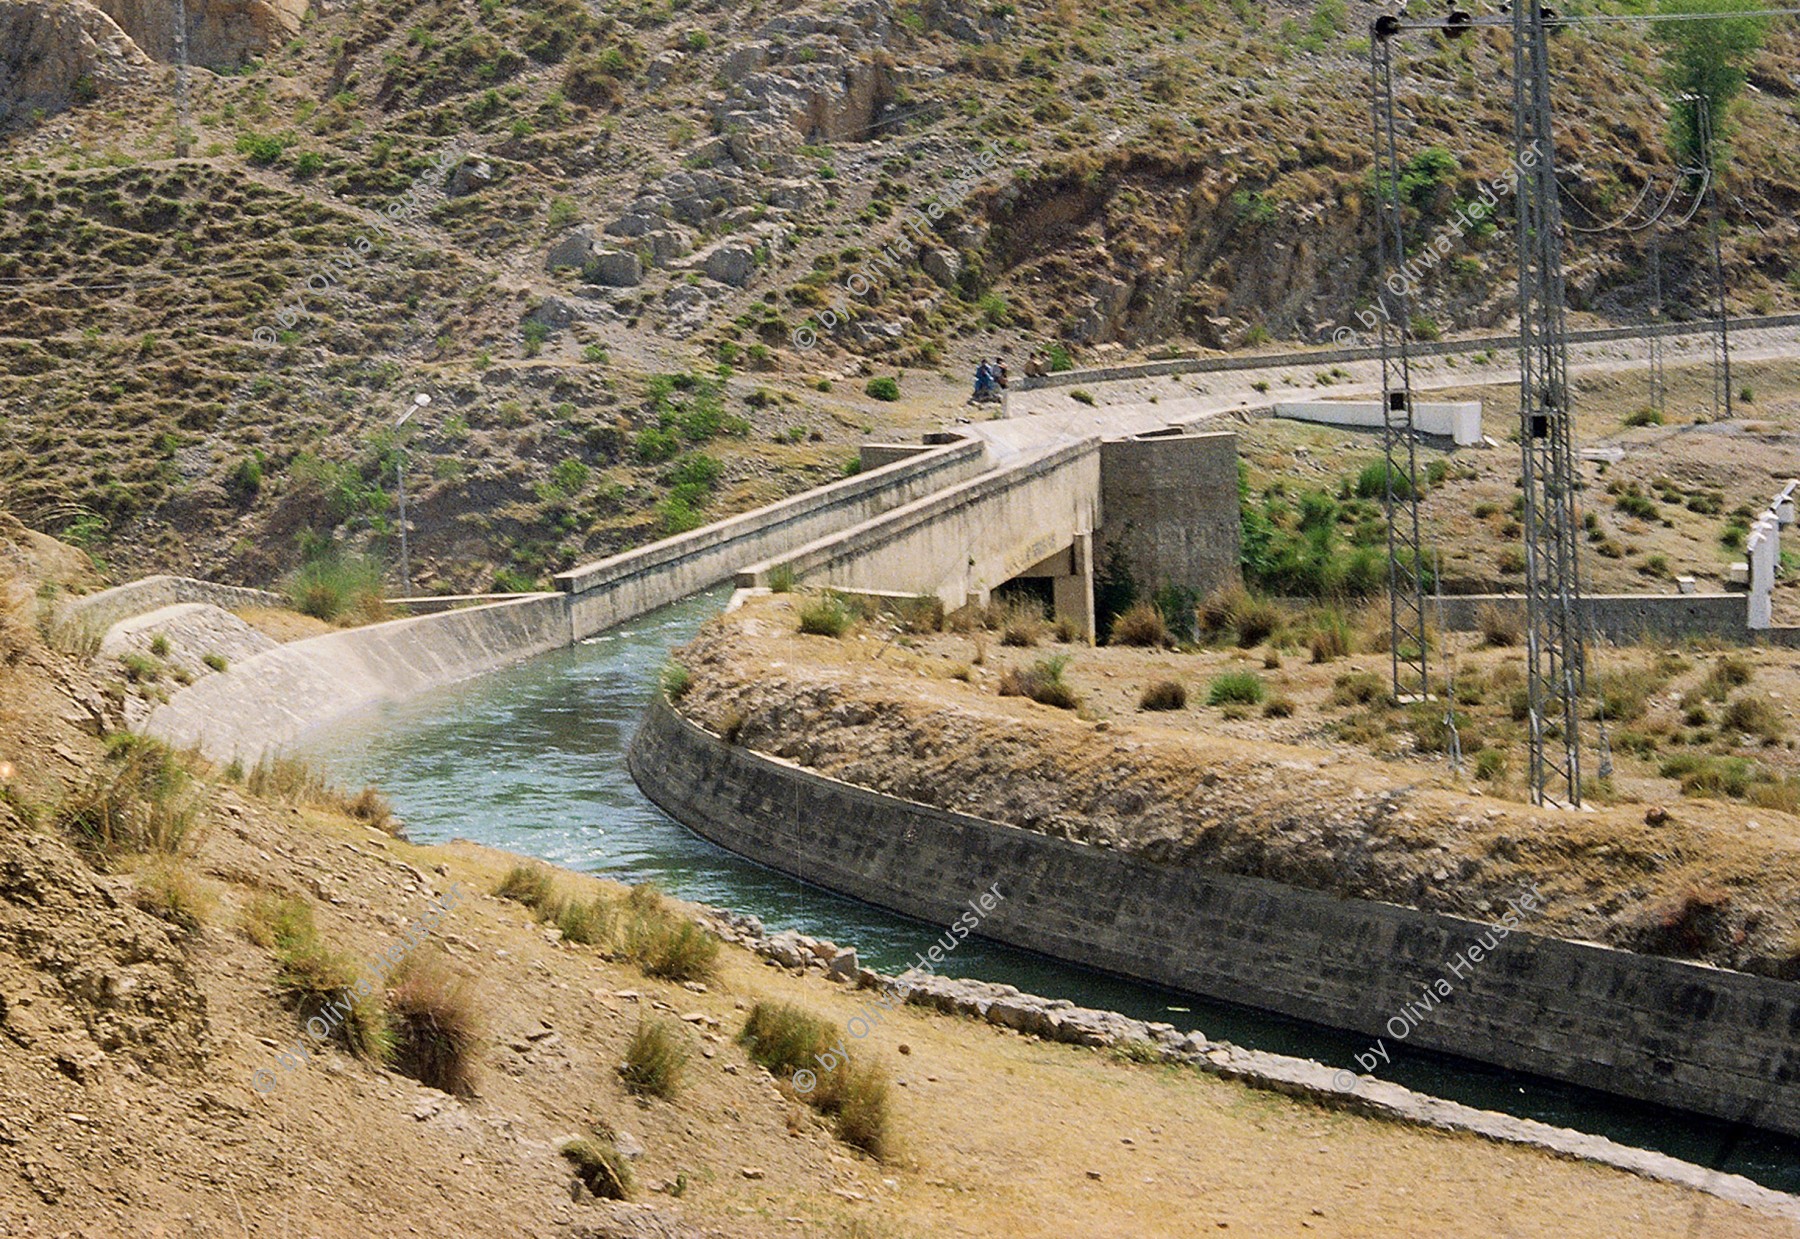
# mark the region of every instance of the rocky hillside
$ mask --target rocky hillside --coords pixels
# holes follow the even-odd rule
[[[832,476],[867,430],[943,415],[976,355],[1059,346],[1079,361],[1102,351],[1326,340],[1365,302],[1372,260],[1364,14],[1341,3],[973,4],[968,0],[683,6],[413,2],[188,4],[186,92],[177,89],[171,5],[3,0],[0,25],[0,479],[21,512],[119,560],[264,582],[331,543],[393,558],[393,478],[404,460],[414,508],[423,589],[503,588]],[[1408,205],[1420,237],[1452,234],[1453,253],[1424,277],[1414,328],[1424,335],[1502,322],[1512,287],[1505,222],[1454,232],[1456,211],[1507,166],[1507,36],[1408,39],[1400,76]],[[1574,28],[1559,35],[1563,154],[1574,219],[1616,214],[1669,162],[1653,46],[1632,26]],[[1779,26],[1751,72],[1727,186],[1727,253],[1740,312],[1791,305],[1800,181],[1785,153],[1800,42]],[[1583,233],[1570,260],[1576,307],[1629,320],[1645,306],[1642,234]],[[1664,264],[1676,310],[1704,300],[1698,232],[1672,238]],[[898,405],[864,395],[875,373],[900,379]],[[391,428],[417,391],[435,399],[402,433]]]

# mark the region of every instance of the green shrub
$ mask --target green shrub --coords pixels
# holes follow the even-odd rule
[[[1181,682],[1174,680],[1158,680],[1143,688],[1138,708],[1148,711],[1171,711],[1184,709],[1187,704],[1187,689]]]
[[[851,625],[853,617],[841,597],[832,593],[825,593],[803,602],[799,612],[799,631],[803,634],[841,638]]]
[[[795,571],[790,565],[782,564],[770,570],[768,577],[770,590],[774,593],[788,593],[793,590],[795,583]]]
[[[683,664],[671,660],[664,666],[661,676],[661,685],[666,698],[672,702],[677,701],[691,689],[691,673]]]
[[[1361,499],[1385,499],[1388,485],[1389,469],[1386,460],[1378,460],[1370,463],[1359,472],[1352,487],[1354,494]],[[1412,498],[1412,484],[1403,473],[1393,472],[1392,477],[1395,498],[1403,500]]]
[[[1722,724],[1737,731],[1757,737],[1767,743],[1779,741],[1785,733],[1785,721],[1779,710],[1764,696],[1741,695],[1730,702],[1723,714]]]
[[[1284,695],[1278,694],[1269,698],[1263,709],[1263,715],[1267,718],[1288,718],[1294,714],[1296,707],[1294,702]]]
[[[1626,416],[1623,424],[1627,427],[1659,426],[1664,424],[1664,416],[1660,411],[1646,406],[1633,411]]]
[[[509,869],[493,892],[496,897],[515,901],[542,913],[555,907],[555,874],[549,866],[536,862],[516,863]]]
[[[1085,389],[1077,388],[1070,391],[1070,398],[1075,401],[1091,407],[1097,406],[1097,401],[1093,394]]]
[[[1507,767],[1507,760],[1505,754],[1499,750],[1488,748],[1476,753],[1475,772],[1476,778],[1485,781],[1494,781],[1503,777]]]
[[[222,673],[228,670],[228,661],[225,657],[214,652],[209,652],[202,657],[203,664],[213,671]]]
[[[871,378],[865,386],[865,394],[880,401],[891,402],[899,400],[901,394],[897,378],[882,376]]]
[[[627,1090],[638,1095],[672,1098],[679,1090],[681,1076],[691,1057],[683,1041],[678,1025],[667,1018],[640,1018],[626,1052],[619,1074]]]
[[[1060,343],[1051,345],[1047,351],[1049,372],[1053,373],[1066,372],[1074,368],[1073,361],[1066,347]]]
[[[1060,655],[1039,660],[1028,668],[1008,668],[1002,674],[999,685],[999,694],[1003,696],[1024,696],[1036,702],[1057,708],[1073,710],[1079,705],[1079,699],[1072,687],[1063,679],[1068,656]]]
[[[246,155],[253,164],[266,166],[276,163],[280,160],[288,144],[287,140],[275,136],[244,133],[239,136],[236,143],[238,153]]]
[[[1206,703],[1211,706],[1260,704],[1264,699],[1266,692],[1262,679],[1254,673],[1245,671],[1221,673],[1210,682]]]
[[[659,427],[648,427],[638,432],[633,441],[634,451],[640,460],[647,463],[657,463],[673,459],[681,450],[680,440],[672,433]]]
[[[387,616],[380,566],[367,557],[331,553],[314,558],[301,565],[288,580],[286,591],[294,610],[329,622],[355,619],[362,622],[375,622]]]

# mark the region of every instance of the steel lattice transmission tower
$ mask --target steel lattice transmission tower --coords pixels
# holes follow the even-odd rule
[[[1700,168],[1694,171],[1701,177],[1707,201],[1711,242],[1716,311],[1712,343],[1714,419],[1731,419],[1734,414],[1725,280],[1722,259],[1722,233],[1710,107],[1705,95],[1694,95],[1685,99],[1693,109],[1700,154]]]
[[[1520,171],[1517,218],[1520,331],[1520,414],[1526,577],[1530,784],[1535,803],[1581,803],[1578,696],[1585,670],[1583,620],[1578,575],[1578,541],[1575,515],[1571,396],[1567,379],[1565,295],[1561,261],[1563,230],[1556,176],[1546,26],[1554,19],[1534,0],[1516,5],[1513,18],[1515,160]]]
[[[189,123],[188,90],[189,79],[187,19],[184,0],[174,0],[174,35],[176,62],[176,120],[175,157],[184,159],[189,153]]]
[[[1397,702],[1428,697],[1424,564],[1418,506],[1419,489],[1407,331],[1411,319],[1408,281],[1398,274],[1406,259],[1403,204],[1396,144],[1391,43],[1398,26],[1390,17],[1375,22],[1370,41],[1374,135],[1380,215],[1376,298],[1383,392],[1382,442],[1385,467],[1384,505],[1387,525],[1392,687]]]

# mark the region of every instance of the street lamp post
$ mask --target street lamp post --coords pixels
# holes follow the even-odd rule
[[[408,535],[404,478],[406,457],[403,441],[397,441],[396,471],[399,509],[400,553],[402,584],[405,594],[410,595],[412,586],[408,550]],[[417,411],[429,405],[431,398],[428,394],[420,393],[414,397],[413,406],[396,421],[396,431],[400,430]]]

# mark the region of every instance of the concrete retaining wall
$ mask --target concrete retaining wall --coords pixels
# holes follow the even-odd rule
[[[555,583],[568,597],[573,638],[581,638],[730,579],[743,566],[788,553],[826,535],[839,532],[976,475],[986,468],[983,446],[972,440],[964,440],[925,452],[656,543],[556,575]]]
[[[987,592],[1069,546],[1077,536],[1091,533],[1099,513],[1101,443],[1087,439],[1014,467],[995,470],[738,573],[739,586],[765,585],[775,567],[792,569],[795,581],[855,589],[936,595],[951,609],[971,599],[985,601]]]
[[[1083,965],[1381,1038],[1391,1052],[1419,1046],[1678,1108],[1800,1136],[1800,985],[1515,931],[1492,955],[1456,974],[1451,964],[1489,929],[1477,923],[1364,901],[1341,899],[1261,880],[1165,866],[869,792],[731,745],[686,721],[659,698],[647,713],[627,757],[633,776],[651,799],[703,837],[750,859],[837,892],[931,922],[952,920],[970,895],[997,882],[1006,899],[981,925],[984,936]],[[1390,1023],[1442,976],[1454,990],[1397,1038]]]
[[[1192,373],[1214,373],[1288,366],[1328,365],[1380,359],[1379,346],[1353,346],[1214,357],[1181,357],[1158,361],[1079,369],[1011,380],[1011,390],[1024,391],[1042,388]],[[1652,336],[1698,335],[1711,330],[1709,321],[1694,321],[1579,330],[1566,333],[1570,345],[1636,339]],[[1483,351],[1515,355],[1519,338],[1517,332],[1445,341],[1408,341],[1408,354],[1415,357],[1451,355]],[[1800,314],[1734,318],[1729,321],[1732,331],[1800,326]]]
[[[151,714],[144,730],[181,748],[197,744],[205,755],[219,762],[239,758],[249,763],[288,744],[309,729],[380,701],[401,699],[425,689],[486,673],[521,659],[571,643],[566,600],[559,594],[537,594],[498,604],[388,622],[289,643],[239,663],[184,690]]]
[[[1451,439],[1459,446],[1472,446],[1482,443],[1482,404],[1478,401],[1432,402],[1414,400],[1413,405],[1413,425],[1421,433]],[[1278,417],[1332,425],[1380,429],[1386,417],[1381,400],[1361,400],[1282,401],[1273,404],[1273,414]]]
[[[1591,625],[1610,640],[1629,641],[1648,636],[1672,637],[1715,636],[1741,642],[1749,640],[1745,595],[1738,593],[1713,594],[1625,595],[1583,595],[1582,602]],[[1524,621],[1525,599],[1520,595],[1449,595],[1442,599],[1444,625],[1452,631],[1472,631],[1480,627],[1479,614],[1484,607],[1493,606],[1513,613],[1521,625]],[[1428,613],[1435,619],[1437,602],[1427,600]]]
[[[58,608],[56,624],[78,626],[100,635],[121,621],[169,606],[187,603],[209,604],[229,610],[251,607],[287,606],[287,599],[271,592],[169,575],[156,575],[90,595],[65,600]]]

